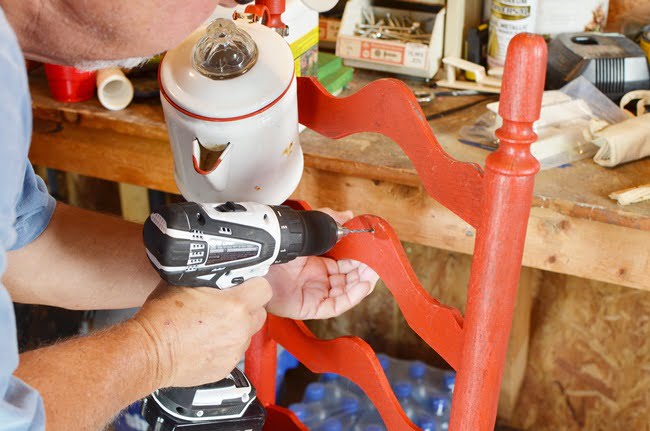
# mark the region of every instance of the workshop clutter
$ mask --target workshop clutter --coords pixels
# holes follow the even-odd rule
[[[566,85],[560,90],[546,91],[543,96],[541,116],[534,126],[539,139],[531,147],[531,153],[539,160],[542,170],[561,166],[594,156],[599,148],[592,143],[592,138],[599,130],[627,119],[628,115],[586,79],[581,77]],[[461,142],[472,145],[490,149],[496,148],[498,141],[494,132],[501,126],[502,121],[497,112],[500,105],[496,102],[487,105],[488,112],[479,117],[474,124],[461,129]]]
[[[404,10],[375,6],[371,6],[369,0],[349,0],[346,5],[337,37],[336,54],[344,59],[346,65],[415,76],[423,78],[432,78],[438,70],[442,58],[445,8],[440,8],[435,12],[425,12]]]
[[[122,110],[130,104],[134,97],[134,88],[131,82],[120,68],[114,67],[104,69],[97,71],[82,71],[70,66],[64,66],[45,63],[44,67],[51,95],[56,100],[69,103],[80,102],[93,98],[96,89],[99,102],[108,110]]]
[[[95,91],[96,85],[95,81],[96,77],[96,72],[81,71],[73,67],[50,64],[45,64],[45,71],[50,91],[53,98],[62,102],[79,102],[87,100],[93,97]]]
[[[370,400],[357,385],[345,378],[333,373],[326,373],[321,376],[318,382],[310,383],[305,390],[302,401],[288,407],[311,431],[385,431],[386,429],[380,416]],[[408,361],[391,358],[379,353],[377,357],[393,389],[395,395],[409,419],[425,431],[447,430],[451,406],[451,399],[455,381],[455,372],[430,367],[419,361]]]
[[[97,93],[100,103],[106,108],[110,110],[121,110],[127,107],[133,99],[134,95],[134,88],[131,82],[120,68],[112,67],[97,71]]]

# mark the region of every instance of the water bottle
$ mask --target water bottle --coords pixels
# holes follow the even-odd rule
[[[303,403],[307,404],[314,403],[320,403],[324,400],[326,392],[325,389],[325,385],[321,383],[309,383],[306,388],[303,399]]]
[[[443,386],[446,391],[448,391],[449,394],[453,393],[454,388],[455,384],[456,374],[454,371],[445,371],[443,374]]]
[[[328,418],[319,426],[315,428],[315,431],[343,431],[344,429],[342,422],[337,418]]]
[[[394,387],[394,393],[407,416],[411,421],[415,421],[417,416],[420,412],[420,409],[415,401],[413,400],[412,395],[413,388],[411,383],[407,381],[401,381],[396,383]]]
[[[419,361],[415,361],[409,364],[409,376],[413,389],[412,397],[421,407],[426,408],[427,401],[429,400],[429,393],[431,389],[426,379],[427,370],[427,366],[423,363]]]
[[[359,420],[360,406],[359,399],[351,395],[349,395],[341,399],[339,407],[339,415],[336,417],[341,421],[344,431],[352,431],[354,424]]]
[[[351,381],[344,377],[334,373],[325,373],[321,375],[320,382],[326,386],[326,400],[339,400],[344,397],[352,395],[357,398],[359,402],[359,410],[362,411],[367,409],[374,408],[370,400],[360,387]]]
[[[321,423],[325,420],[327,413],[318,402],[309,404],[301,403],[294,403],[289,406],[289,410],[291,410],[302,423],[308,427],[312,427]]]
[[[288,370],[294,369],[298,367],[299,361],[288,351],[281,346],[278,345],[277,362],[276,385],[277,390],[278,394],[282,387],[284,380],[285,375]]]
[[[335,373],[323,373],[320,378],[320,381],[325,384],[333,382],[337,382],[342,379],[342,377]]]
[[[360,408],[360,404],[358,398],[350,394],[340,399],[339,404],[338,410],[343,413],[353,415],[358,415]]]
[[[426,414],[421,414],[416,421],[416,425],[422,429],[422,431],[438,431],[438,428],[436,418],[430,415]]]
[[[350,395],[352,393],[344,388],[344,382],[342,377],[334,373],[326,373],[321,376],[320,383],[324,386],[325,390],[325,399],[328,404],[335,404],[345,397]]]
[[[390,381],[392,376],[391,373],[391,358],[384,354],[377,354],[377,359],[378,359],[381,366],[389,381]]]
[[[447,430],[449,425],[451,406],[451,401],[449,397],[444,394],[434,394],[430,400],[430,410],[436,418],[439,425],[440,430]]]
[[[377,410],[373,408],[372,410],[368,410],[360,416],[359,420],[353,429],[355,431],[386,431],[386,427],[384,426],[383,421]]]

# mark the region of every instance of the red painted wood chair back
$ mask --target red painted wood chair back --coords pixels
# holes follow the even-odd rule
[[[351,228],[374,227],[374,234],[362,234],[344,238],[330,254],[335,259],[349,258],[364,262],[377,271],[393,295],[410,327],[457,371],[450,426],[451,431],[486,431],[494,428],[499,393],[522,259],[526,228],[532,201],[534,177],[540,166],[530,152],[530,145],[537,139],[531,125],[539,118],[546,65],[546,45],[541,37],[521,33],[513,39],[508,50],[499,109],[504,124],[496,133],[500,141],[499,149],[487,157],[484,170],[478,165],[456,161],[444,152],[434,136],[411,90],[400,81],[389,79],[375,81],[349,97],[338,99],[331,96],[312,78],[300,78],[298,84],[300,123],[334,140],[358,132],[379,132],[393,139],[411,160],[428,193],[476,229],[476,238],[465,315],[433,299],[421,286],[393,229],[379,217],[367,215],[354,218],[348,224]],[[289,411],[275,405],[276,341],[281,344],[314,373],[333,372],[347,377],[362,388],[378,409],[388,429],[392,431],[419,430],[406,416],[394,395],[373,350],[362,340],[353,336],[323,341],[314,336],[302,322],[270,316],[266,325],[254,338],[247,356],[246,370],[268,412],[266,429],[274,431],[307,430]]]

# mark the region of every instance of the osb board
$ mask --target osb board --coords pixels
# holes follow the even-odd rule
[[[529,364],[513,422],[516,426],[526,429],[544,431],[568,430],[649,431],[650,424],[650,292],[633,290],[617,286],[543,271],[541,287],[533,312]]]

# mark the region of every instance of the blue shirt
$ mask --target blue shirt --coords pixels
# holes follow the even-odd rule
[[[48,194],[42,179],[36,176],[27,158],[32,129],[31,106],[24,60],[14,33],[0,7],[0,281],[6,267],[6,251],[24,246],[34,240],[45,229],[53,213],[55,202]],[[43,430],[45,426],[43,403],[39,394],[32,388],[13,376],[19,360],[13,307],[9,293],[0,282],[0,431],[22,431]]]

